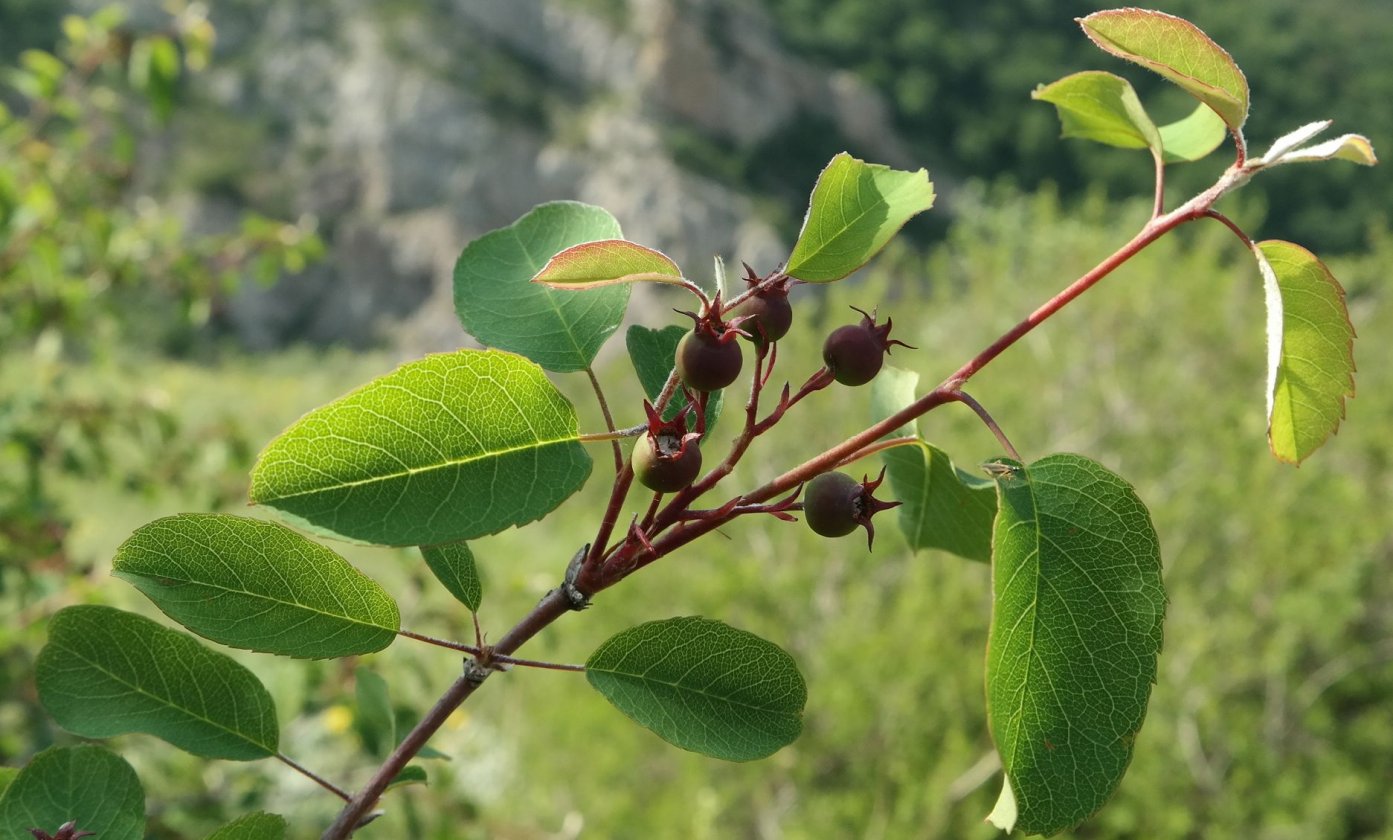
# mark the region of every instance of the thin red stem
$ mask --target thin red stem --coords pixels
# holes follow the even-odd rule
[[[971,408],[994,435],[1010,457],[1019,462],[1024,461],[1003,431],[991,415],[979,402],[963,391],[959,390],[953,396],[955,400]]]
[[[352,798],[350,794],[282,753],[277,752],[274,757],[292,769],[308,778],[346,802],[350,802]]]
[[[617,430],[607,401],[600,383],[591,365],[586,365],[585,370],[597,399],[608,431],[612,434]],[[616,474],[623,469],[624,460],[622,451],[617,439],[611,438]]]

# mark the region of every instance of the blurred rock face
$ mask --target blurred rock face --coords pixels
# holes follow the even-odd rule
[[[231,0],[214,7],[221,47],[216,69],[201,83],[216,115],[258,128],[253,146],[230,151],[247,156],[247,175],[235,192],[276,215],[316,214],[331,251],[322,265],[267,289],[247,289],[232,303],[226,322],[254,348],[303,341],[363,345],[385,339],[412,353],[458,346],[463,338],[452,311],[450,283],[454,260],[466,242],[547,200],[574,199],[605,206],[619,218],[627,237],[664,250],[696,277],[705,277],[713,255],[748,260],[760,271],[770,270],[791,245],[760,215],[740,173],[721,172],[721,161],[779,160],[781,140],[814,125],[828,140],[887,163],[908,164],[882,102],[854,80],[786,55],[762,15],[726,0],[523,0],[488,2],[329,0],[310,4]],[[820,163],[799,170],[789,213],[798,214]]]

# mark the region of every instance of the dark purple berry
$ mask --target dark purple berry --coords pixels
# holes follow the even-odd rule
[[[694,319],[694,327],[679,340],[675,355],[675,366],[680,379],[691,390],[703,392],[715,391],[726,387],[735,381],[742,367],[742,354],[736,338],[745,333],[719,319],[720,304],[718,296],[714,303],[700,315],[689,312],[683,313]]]
[[[785,276],[759,291],[743,303],[732,313],[739,321],[740,329],[748,333],[755,344],[777,341],[786,335],[792,325],[792,311],[788,296],[790,279]],[[747,264],[745,281],[753,288],[765,280],[754,273]]]
[[[814,532],[825,537],[841,537],[849,534],[859,526],[866,529],[868,536],[868,549],[873,542],[874,530],[871,519],[875,513],[898,506],[900,502],[886,502],[876,499],[873,494],[884,478],[884,468],[874,482],[864,478],[859,482],[847,474],[839,472],[821,473],[808,482],[804,491],[803,512],[805,521]]]
[[[855,386],[863,385],[874,379],[883,365],[884,355],[889,352],[891,345],[910,346],[897,340],[889,339],[892,322],[889,318],[883,325],[875,323],[875,316],[858,309],[864,317],[859,324],[843,326],[833,331],[825,341],[823,351],[824,362],[836,381],[844,385]]]

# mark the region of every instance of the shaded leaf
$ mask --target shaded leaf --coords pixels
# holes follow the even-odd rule
[[[94,744],[70,747],[54,747],[39,753],[18,773],[0,798],[0,837],[31,839],[30,829],[36,828],[53,835],[65,822],[74,821],[78,830],[94,832],[98,840],[141,840],[145,830],[145,800],[143,788],[135,772],[125,760],[106,749]]]
[[[201,757],[249,760],[275,755],[278,744],[278,728],[273,700],[255,675],[226,655],[210,649],[189,635],[171,630],[138,615],[103,606],[70,606],[56,613],[49,624],[49,640],[39,655],[36,666],[39,701],[61,726],[78,735],[99,739],[132,732],[148,733]]]
[[[139,528],[117,551],[112,573],[133,584],[169,616],[197,634],[229,646],[296,657],[323,658],[362,654],[386,648],[395,638],[400,619],[396,603],[376,582],[372,581],[331,550],[275,523],[229,515],[185,514],[158,519]]]
[[[222,827],[209,836],[206,840],[284,840],[287,826],[285,819],[279,815],[265,812],[254,812],[238,819]]]
[[[1163,161],[1167,163],[1191,162],[1201,160],[1219,147],[1227,135],[1227,128],[1221,117],[1207,105],[1200,102],[1188,117],[1159,127],[1163,150]]]
[[[366,668],[360,667],[355,670],[355,692],[356,712],[354,716],[354,726],[368,754],[378,758],[385,758],[396,745],[395,720],[391,704],[388,684],[380,675]]]
[[[1159,151],[1163,145],[1159,131],[1143,107],[1130,83],[1114,74],[1101,71],[1086,71],[1067,76],[1051,84],[1038,86],[1031,94],[1032,98],[1054,104],[1060,117],[1063,137],[1086,139],[1121,148],[1148,148]]]
[[[626,345],[630,358],[646,397],[651,401],[656,401],[674,368],[676,347],[688,329],[674,325],[657,330],[639,325],[631,325],[626,332]],[[723,390],[708,392],[705,421],[707,436],[713,432],[723,406]],[[673,419],[687,403],[687,398],[679,386],[662,415],[665,420]],[[695,417],[688,416],[688,429],[695,429]]]
[[[556,252],[583,242],[620,237],[619,223],[605,209],[566,200],[539,205],[511,225],[486,234],[465,247],[454,268],[454,304],[463,328],[484,345],[522,354],[550,371],[567,372],[588,368],[602,345],[623,320],[630,293],[628,286],[581,291],[559,292],[530,281]]]
[[[898,512],[899,525],[911,549],[940,549],[971,560],[990,561],[992,529],[996,511],[996,490],[993,482],[970,475],[956,468],[947,454],[921,439],[916,444],[895,447],[882,452],[893,497],[903,503]],[[872,383],[873,422],[890,416],[914,401],[918,377],[917,373],[886,367]],[[893,436],[918,436],[917,423],[912,422],[894,431]]]
[[[1078,20],[1086,35],[1099,47],[1105,51],[1148,68],[1176,84],[1213,109],[1233,131],[1238,131],[1246,120],[1249,103],[1248,85],[1242,71],[1227,52],[1189,21],[1162,12],[1132,8],[1097,11]]]
[[[1354,396],[1353,329],[1345,303],[1344,290],[1323,263],[1309,251],[1288,241],[1270,240],[1255,244],[1254,250],[1264,282],[1267,311],[1268,370],[1268,434],[1271,451],[1280,460],[1298,464],[1328,440],[1345,416],[1345,399]]]
[[[912,172],[894,170],[884,165],[865,163],[844,152],[837,154],[819,176],[798,238],[785,270],[788,275],[809,282],[828,282],[844,278],[866,263],[879,252],[910,218],[932,207],[935,196],[927,171],[922,169]]]
[[[579,442],[575,410],[536,365],[519,356],[497,351],[462,350],[414,361],[305,416],[266,446],[252,472],[251,502],[270,507],[310,530],[351,540],[388,545],[430,545],[474,538],[539,519],[579,489],[588,476],[592,461]]]
[[[415,764],[404,767],[388,784],[386,790],[390,790],[397,787],[415,784],[428,785],[428,774],[425,768]]]
[[[616,238],[574,245],[556,254],[532,277],[532,282],[563,290],[579,290],[640,281],[680,284],[684,282],[680,269],[670,258],[656,250],[621,239]]]
[[[452,595],[472,612],[477,612],[482,601],[482,585],[473,553],[465,541],[420,547],[422,555],[431,571]]]
[[[1128,766],[1155,679],[1165,605],[1158,542],[1148,512],[1129,485],[1097,463],[1075,455],[1051,455],[1025,468],[1012,461],[997,461],[999,504],[993,547],[993,609],[987,656],[987,699],[989,723],[1007,779],[992,819],[1003,831],[1018,828],[1029,834],[1052,834],[1084,821],[1112,795]]]
[[[763,758],[795,740],[801,731],[807,687],[792,658],[775,644],[717,621],[696,617],[683,617],[645,623],[621,632],[602,644],[585,664],[589,683],[625,714],[673,745],[713,757],[737,762]]]

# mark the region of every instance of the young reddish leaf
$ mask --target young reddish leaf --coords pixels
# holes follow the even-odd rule
[[[1121,148],[1149,148],[1159,151],[1163,145],[1159,131],[1143,107],[1130,83],[1121,77],[1102,71],[1083,71],[1038,87],[1031,94],[1032,98],[1056,105],[1062,126],[1062,136],[1089,140]]]
[[[834,157],[818,178],[802,228],[785,270],[788,275],[807,282],[831,282],[848,276],[875,256],[911,217],[932,207],[935,196],[927,171],[922,169],[912,172],[895,170],[883,165],[866,163],[843,152]]]
[[[1352,347],[1355,334],[1346,309],[1344,290],[1323,263],[1303,247],[1276,239],[1255,244],[1254,253],[1264,280],[1267,315],[1268,363],[1268,434],[1271,451],[1279,460],[1298,464],[1324,443],[1344,419],[1346,399],[1355,395]]]
[[[1087,36],[1104,51],[1146,67],[1175,83],[1215,110],[1230,128],[1237,133],[1245,122],[1249,104],[1248,86],[1242,71],[1227,52],[1189,21],[1162,12],[1131,8],[1096,12],[1078,20]]]
[[[1191,114],[1177,121],[1159,127],[1164,156],[1163,160],[1167,163],[1193,162],[1202,159],[1218,148],[1227,134],[1226,124],[1212,108],[1200,102]]]
[[[643,281],[680,284],[684,282],[680,269],[670,258],[658,251],[621,239],[609,239],[574,245],[554,255],[532,279],[533,283],[539,283],[559,289],[587,289],[622,283]]]

